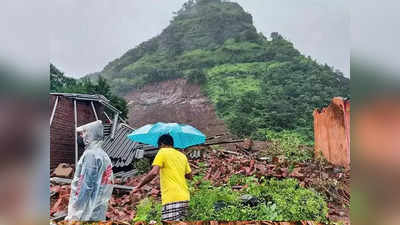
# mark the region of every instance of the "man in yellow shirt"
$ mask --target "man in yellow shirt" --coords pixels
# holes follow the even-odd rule
[[[186,181],[186,178],[192,179],[191,169],[186,156],[181,152],[173,148],[173,138],[169,135],[162,135],[158,141],[159,150],[152,164],[153,168],[152,169],[132,192],[134,193],[140,190],[140,188],[152,180],[160,173],[161,198],[162,200],[162,221],[183,221],[187,215],[188,205],[190,199],[190,195]]]

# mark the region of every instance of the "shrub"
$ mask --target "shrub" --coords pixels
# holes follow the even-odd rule
[[[161,203],[157,201],[152,198],[145,198],[137,205],[136,214],[136,215],[133,221],[135,222],[140,221],[144,221],[149,222],[153,220],[159,222],[161,221],[161,211],[162,207]]]
[[[279,132],[270,130],[265,130],[265,135],[268,141],[271,141],[272,143],[269,153],[275,156],[281,155],[285,157],[285,159],[291,163],[296,163],[300,162],[302,163],[311,161],[313,158],[313,153],[312,149],[313,143],[306,139],[308,138],[294,131],[283,130]]]
[[[276,220],[281,221],[290,221],[309,220],[323,222],[327,222],[326,216],[328,212],[327,205],[322,196],[316,192],[312,190],[300,187],[297,180],[293,179],[278,180],[274,179],[267,180],[258,185],[253,186],[247,190],[251,194],[257,197],[268,204],[276,205],[276,209],[277,213]]]
[[[316,192],[299,186],[298,182],[294,179],[276,180],[275,179],[267,180],[262,177],[260,185],[255,177],[246,177],[239,175],[233,175],[230,179],[227,186],[216,187],[212,187],[209,182],[203,182],[199,184],[197,189],[193,187],[191,190],[192,194],[189,206],[189,215],[188,220],[192,221],[201,220],[235,221],[252,220],[293,221],[308,220],[326,222],[327,206],[323,198]],[[249,194],[257,198],[257,204],[254,206],[244,205],[239,197],[245,194]],[[247,184],[249,187],[241,191],[233,191],[230,186],[239,184]],[[196,182],[202,181],[199,177]]]
[[[257,181],[255,177],[253,176],[246,176],[242,174],[234,174],[229,178],[228,182],[228,186],[233,187],[231,186],[239,185],[243,185],[247,184],[248,185],[252,185],[256,183]]]
[[[277,221],[294,221],[307,220],[328,223],[326,216],[328,212],[327,205],[322,196],[313,190],[308,189],[301,187],[295,179],[287,179],[281,180],[261,178],[259,180],[254,177],[246,177],[242,175],[233,175],[225,186],[215,187],[211,185],[210,181],[206,181],[200,176],[195,176],[190,185],[191,199],[189,203],[189,214],[186,220],[191,221],[205,220],[228,221],[262,220]],[[161,222],[161,204],[151,198],[146,198],[139,203],[134,221],[153,221]],[[246,194],[256,197],[256,205],[244,204],[240,197]],[[247,188],[240,191],[233,191],[231,186],[241,184],[242,185],[247,184]]]
[[[144,158],[137,160],[132,163],[134,168],[137,169],[138,173],[138,175],[144,174],[150,171],[152,167],[151,164],[152,162],[153,161],[148,158]]]

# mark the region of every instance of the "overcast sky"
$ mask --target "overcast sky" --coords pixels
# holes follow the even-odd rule
[[[51,12],[51,28],[50,61],[69,76],[80,77],[89,73],[101,71],[106,64],[112,60],[119,57],[128,50],[157,35],[168,25],[173,16],[173,12],[179,10],[186,0],[83,0],[54,0],[54,6]],[[272,32],[276,31],[292,42],[305,56],[310,56],[321,63],[326,63],[331,66],[342,71],[345,75],[349,76],[350,38],[349,28],[350,18],[345,0],[328,1],[322,0],[306,0],[302,1],[286,0],[235,0],[248,12],[252,14],[256,28],[267,36]]]

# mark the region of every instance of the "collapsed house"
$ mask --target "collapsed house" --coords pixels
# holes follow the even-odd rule
[[[108,108],[106,99],[101,96],[85,96],[61,93],[63,94],[50,94],[50,104],[51,114],[50,118],[51,134],[51,160],[55,166],[59,162],[74,162],[75,146],[74,131],[75,127],[99,119],[103,121],[106,126],[103,148],[111,158],[116,173],[114,174],[116,178],[121,177],[127,179],[115,179],[114,190],[107,211],[107,219],[115,221],[131,221],[136,215],[136,206],[145,196],[160,199],[160,190],[159,179],[155,179],[143,187],[144,191],[133,194],[129,193],[141,180],[145,174],[137,176],[130,167],[135,160],[144,157],[153,157],[158,150],[153,147],[131,141],[125,136],[134,130],[118,116],[118,111],[107,112]],[[333,199],[329,204],[329,217],[334,218],[339,216],[348,218],[350,170],[328,164],[326,165],[311,163],[299,163],[293,169],[289,169],[289,163],[283,163],[277,156],[269,160],[265,157],[269,143],[246,140],[227,140],[231,138],[222,134],[212,137],[208,137],[204,145],[190,148],[186,152],[194,175],[204,174],[203,179],[209,181],[215,186],[225,185],[234,174],[240,174],[244,176],[267,177],[273,177],[278,179],[289,178],[298,180],[300,186],[308,188],[312,187]],[[316,151],[321,152],[331,161],[335,162],[336,158],[335,151],[344,152],[349,151],[349,148],[342,148],[348,143],[346,139],[349,129],[349,101],[342,99],[342,102],[334,99],[332,104],[328,107],[314,112],[316,134]],[[53,176],[50,180],[50,219],[55,222],[63,220],[66,215],[70,192],[71,179],[65,179]],[[232,187],[236,190],[241,190],[246,185],[236,185]],[[62,160],[58,161],[55,155],[63,153]],[[217,150],[209,146],[213,145],[223,145]],[[110,118],[111,113],[115,113],[112,118],[118,118],[114,121]],[[326,180],[331,181],[336,186],[331,186]],[[63,135],[67,135],[70,139],[63,139]],[[350,160],[349,156],[340,159]],[[328,148],[331,152],[322,151]]]
[[[72,164],[76,164],[78,160],[78,146],[77,141],[76,128],[87,123],[97,120],[101,120],[104,125],[104,136],[103,148],[112,160],[113,166],[113,170],[121,175],[129,176],[133,174],[134,170],[132,163],[135,159],[145,157],[151,157],[155,155],[157,151],[154,147],[142,144],[128,140],[126,135],[134,130],[120,117],[121,112],[110,104],[109,100],[101,95],[76,94],[72,93],[50,93],[49,99],[50,115],[50,168],[53,169],[62,163]]]
[[[328,164],[304,163],[300,163],[291,168],[291,164],[280,161],[279,156],[269,160],[264,157],[268,153],[266,145],[261,146],[256,141],[253,146],[250,141],[219,141],[218,138],[209,138],[210,143],[200,146],[195,146],[190,148],[185,151],[194,176],[199,175],[205,180],[210,182],[214,186],[225,186],[234,175],[239,175],[247,177],[252,176],[259,178],[264,177],[280,179],[289,178],[296,179],[301,187],[312,188],[321,193],[325,193],[331,201],[329,207],[329,217],[334,218],[341,215],[348,218],[348,208],[350,200],[349,188],[350,178],[350,170]],[[106,215],[107,220],[118,221],[132,221],[136,215],[136,207],[143,198],[151,197],[159,201],[161,197],[159,179],[154,179],[149,183],[144,185],[141,192],[131,193],[132,189],[139,184],[146,174],[142,174],[137,176],[132,176],[126,179],[115,179],[114,189],[113,194],[109,203]],[[70,179],[51,179],[51,185],[50,189],[52,194],[50,215],[53,221],[58,221],[60,217],[57,216],[67,212],[67,209],[70,191]],[[239,184],[232,186],[233,190],[238,191],[246,188],[247,184],[243,184]],[[214,144],[222,145],[217,150],[211,147]],[[190,155],[196,155],[191,159]]]
[[[322,109],[315,109],[313,113],[314,119],[314,126],[315,154],[317,155],[321,154],[330,162],[334,164],[349,167],[350,165],[350,100],[339,97],[334,97],[329,106]]]

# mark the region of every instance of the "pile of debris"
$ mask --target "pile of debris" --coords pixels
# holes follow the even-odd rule
[[[135,207],[140,201],[146,197],[150,197],[160,200],[160,191],[159,178],[155,178],[152,182],[144,186],[140,192],[134,194],[130,193],[134,186],[138,185],[140,181],[145,175],[141,175],[133,178],[123,179],[117,179],[116,178],[112,196],[110,200],[108,210],[106,214],[106,219],[114,221],[130,221],[136,216]],[[50,211],[50,216],[56,220],[59,218],[61,221],[67,214],[69,198],[71,189],[70,186],[71,179],[65,179],[57,177],[53,177],[51,180],[50,187],[51,197],[50,202],[51,206]]]
[[[113,194],[111,199],[109,203],[109,207],[107,213],[106,212],[106,217],[114,221],[130,221],[135,217],[135,213],[134,206],[136,206],[137,202],[135,198],[131,198],[130,194],[125,194],[121,196]]]
[[[67,214],[69,198],[70,194],[71,188],[69,184],[58,184],[50,183],[50,205],[51,203],[50,212],[50,216],[56,218],[62,218]],[[50,171],[50,177],[67,178],[72,178],[74,171],[74,165],[72,164],[60,163],[55,169]]]
[[[253,142],[249,140],[241,143],[230,143],[220,147],[200,146],[191,148],[186,151],[194,175],[202,173],[206,176],[203,178],[210,181],[216,186],[226,184],[230,177],[235,174],[241,174],[245,176],[254,176],[258,178],[265,177],[282,179],[285,178],[293,178],[298,180],[301,186],[309,188],[313,188],[326,196],[328,200],[329,214],[329,218],[335,220],[346,220],[350,217],[348,208],[349,204],[350,194],[349,184],[350,180],[350,170],[342,167],[332,165],[322,160],[316,160],[311,163],[299,163],[293,166],[279,157],[274,157],[271,160],[261,156],[261,151],[253,146]],[[130,221],[136,216],[135,208],[140,200],[150,196],[160,200],[160,187],[158,177],[143,187],[140,193],[131,194],[132,187],[137,186],[144,175],[123,179],[115,179],[115,186],[106,217],[113,221]],[[62,185],[53,183],[51,187],[52,195],[51,216],[55,216],[61,212],[65,212],[68,203],[69,193],[69,185]],[[245,188],[240,186],[237,189]],[[190,156],[194,156],[192,160]]]
[[[108,210],[106,214],[106,218],[113,221],[131,221],[135,216],[135,212],[134,208],[142,196],[134,195],[130,195],[128,191],[122,191],[118,189],[115,189],[111,198],[109,204]],[[50,215],[54,221],[63,220],[67,214],[69,198],[71,189],[69,184],[67,185],[63,185],[51,184],[50,188],[51,194],[51,202]]]
[[[349,181],[349,170],[339,166],[335,166],[321,161],[316,161],[312,163],[298,163],[290,170],[291,165],[279,157],[273,157],[270,163],[267,158],[258,157],[258,152],[242,152],[238,151],[234,152],[223,150],[204,149],[203,152],[204,157],[193,160],[190,160],[194,175],[200,173],[200,164],[205,163],[208,169],[206,173],[205,179],[212,181],[216,185],[220,185],[226,183],[233,174],[241,174],[247,176],[278,178],[296,178],[303,187],[310,187],[321,182],[318,180],[325,180],[332,179],[341,184],[347,184]]]
[[[146,197],[152,197],[155,199],[160,200],[161,196],[159,181],[159,176],[154,179],[148,184],[142,187],[141,191],[136,193],[129,193],[127,190],[115,189],[114,190],[112,197],[110,201],[109,206],[106,217],[114,221],[130,221],[134,218],[136,214],[135,207],[140,201]],[[123,185],[130,187],[136,187],[142,179],[145,174],[140,176],[135,177],[121,180],[117,179],[115,181],[116,184]]]
[[[216,186],[226,184],[231,176],[235,174],[240,174],[246,176],[254,176],[258,178],[264,177],[281,179],[288,178],[292,178],[297,179],[302,187],[312,188],[323,194],[327,197],[329,210],[329,218],[334,220],[345,218],[346,221],[349,217],[350,193],[350,169],[343,167],[333,165],[322,159],[315,160],[309,163],[304,163],[290,164],[281,157],[274,157],[270,160],[264,157],[260,157],[260,151],[246,147],[245,143],[236,147],[236,151],[231,151],[223,149],[217,149],[205,148],[201,150],[203,157],[190,160],[190,162],[194,175],[206,172],[204,179],[211,181]],[[240,189],[245,187],[240,186],[235,188]]]
[[[69,200],[70,192],[71,190],[70,185],[51,185],[50,188],[50,201],[51,205],[50,212],[50,216],[55,217],[61,217],[67,214],[67,209]]]

